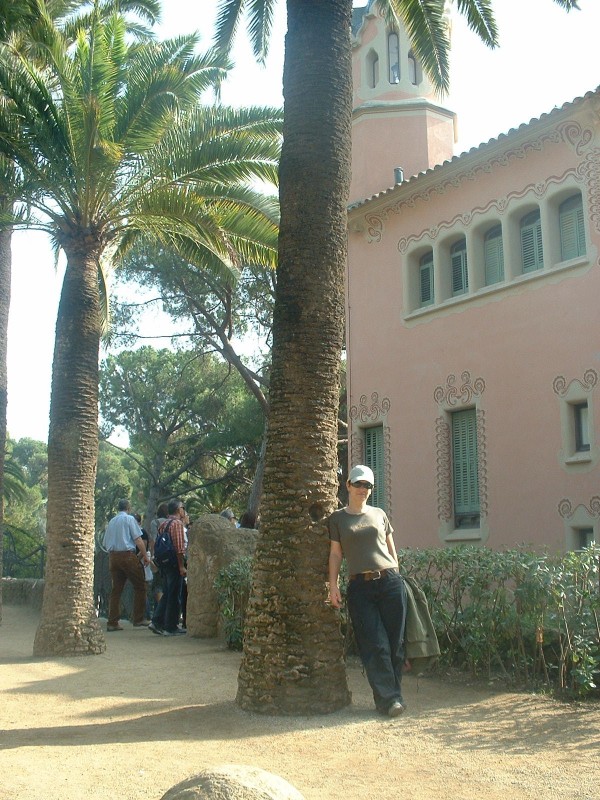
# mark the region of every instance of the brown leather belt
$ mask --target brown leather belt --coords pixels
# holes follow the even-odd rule
[[[393,568],[384,569],[373,571],[367,571],[360,573],[350,575],[349,580],[371,581],[380,579],[389,573],[394,573],[398,571]]]

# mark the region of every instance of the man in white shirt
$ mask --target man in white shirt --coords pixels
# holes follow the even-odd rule
[[[134,601],[132,619],[134,627],[148,626],[150,621],[144,618],[146,599],[146,591],[143,567],[136,555],[136,547],[140,550],[144,565],[150,562],[140,529],[130,511],[130,502],[126,499],[120,499],[118,505],[118,514],[109,521],[105,532],[103,543],[105,548],[109,553],[109,565],[112,581],[112,590],[110,598],[107,625],[107,632],[124,630],[119,624],[121,595],[127,580],[131,581],[134,591]]]

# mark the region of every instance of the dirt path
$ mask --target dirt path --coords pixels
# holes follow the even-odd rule
[[[447,684],[436,679],[406,677],[407,714],[395,721],[374,716],[368,686],[356,663],[348,668],[354,703],[350,708],[326,717],[273,718],[241,712],[234,703],[239,656],[224,649],[220,642],[178,637],[170,639],[154,636],[146,630],[130,628],[107,636],[107,652],[101,656],[46,661],[30,656],[37,617],[25,608],[7,606],[0,632],[0,799],[9,800],[158,800],[170,786],[206,767],[232,763],[256,765],[286,778],[309,800],[445,800],[480,800],[599,800],[600,705],[562,706],[545,698],[518,694],[495,694],[479,688]]]

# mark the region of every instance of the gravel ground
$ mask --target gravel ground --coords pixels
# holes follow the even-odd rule
[[[600,704],[563,705],[541,696],[495,692],[491,689],[407,675],[404,695],[409,708],[403,716],[391,721],[375,715],[368,686],[356,661],[348,669],[354,704],[335,714],[318,717],[266,717],[241,711],[234,703],[239,655],[226,650],[220,641],[175,637],[168,640],[124,623],[125,631],[107,634],[107,651],[100,656],[46,660],[30,656],[38,617],[25,607],[5,606],[0,635],[0,799],[5,800],[159,800],[169,787],[205,768],[234,763],[259,766],[288,780],[309,800],[399,800],[480,800],[598,800],[600,796],[598,757],[600,753]]]

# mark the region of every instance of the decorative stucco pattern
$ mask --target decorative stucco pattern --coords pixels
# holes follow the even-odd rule
[[[450,426],[444,417],[436,417],[435,427],[437,486],[437,499],[438,519],[447,522],[451,521],[453,508],[452,497],[451,450]]]
[[[351,435],[350,450],[350,461],[352,465],[364,463],[364,441],[362,433],[360,429],[354,429]]]
[[[434,400],[439,405],[449,407],[463,406],[471,404],[474,397],[479,397],[485,389],[485,381],[479,376],[472,381],[470,371],[462,371],[460,378],[462,382],[461,386],[456,385],[456,376],[453,374],[448,375],[445,386],[437,386],[434,391]]]
[[[429,185],[424,189],[387,205],[375,212],[366,214],[364,230],[368,243],[381,242],[386,221],[391,217],[400,214],[404,209],[414,208],[417,203],[430,200],[434,195],[444,195],[448,190],[458,188],[465,182],[477,181],[482,175],[489,175],[494,168],[508,166],[512,161],[525,158],[528,152],[539,152],[548,144],[567,143],[582,160],[577,169],[569,171],[559,178],[555,176],[508,197],[498,199],[486,207],[461,214],[446,223],[431,228],[426,232],[434,239],[442,227],[449,227],[459,220],[468,225],[475,214],[484,212],[495,206],[500,213],[507,207],[508,199],[517,198],[532,189],[540,197],[544,195],[550,183],[563,179],[569,174],[575,174],[579,180],[587,185],[591,219],[596,229],[600,233],[600,149],[590,147],[594,139],[593,132],[572,119],[554,129],[546,132],[535,138],[495,155],[470,169],[455,173],[451,177]],[[399,245],[401,253],[410,241],[420,238],[425,231],[407,240],[401,239]]]
[[[480,517],[486,517],[488,512],[488,494],[487,471],[487,445],[486,432],[485,411],[478,409],[476,413],[477,439],[478,477],[479,490],[480,512]]]
[[[517,201],[532,192],[540,199],[545,196],[550,186],[554,184],[562,184],[568,177],[575,177],[580,183],[586,179],[580,174],[580,170],[570,169],[560,175],[551,176],[542,182],[539,181],[526,186],[517,191],[511,192],[505,196],[492,200],[485,206],[475,207],[470,213],[461,213],[450,219],[442,221],[426,230],[410,236],[400,238],[397,245],[398,251],[403,254],[407,251],[412,244],[419,241],[422,237],[426,236],[433,241],[446,230],[453,229],[458,221],[465,229],[474,219],[495,209],[499,216],[503,214],[511,202]]]
[[[558,129],[554,129],[520,145],[499,153],[470,169],[455,173],[451,177],[429,185],[421,191],[416,192],[408,197],[389,204],[376,212],[364,215],[367,225],[365,232],[368,242],[372,243],[381,241],[385,223],[390,217],[400,214],[404,208],[413,208],[418,202],[429,201],[434,195],[444,195],[448,190],[459,187],[466,182],[475,182],[483,175],[488,175],[497,166],[508,166],[513,160],[523,159],[529,151],[542,151],[547,143],[557,144],[565,139]]]
[[[598,374],[595,370],[590,368],[584,372],[582,379],[575,378],[568,382],[564,376],[560,375],[555,378],[553,382],[553,390],[558,396],[562,397],[566,396],[574,383],[578,383],[584,391],[589,391],[597,385],[598,381]]]
[[[564,520],[572,517],[579,506],[573,506],[571,500],[564,498],[558,503],[558,513]],[[600,496],[594,495],[590,500],[588,506],[583,506],[590,518],[600,518]]]
[[[363,424],[376,422],[387,414],[390,408],[390,402],[388,398],[379,399],[379,394],[373,391],[369,401],[366,394],[360,397],[358,405],[351,406],[350,411],[350,419],[354,422],[358,422]]]
[[[391,472],[391,433],[390,428],[385,421],[391,405],[388,397],[380,398],[378,392],[372,392],[369,399],[367,395],[361,395],[358,404],[350,407],[349,414],[352,425],[352,430],[350,440],[350,458],[352,464],[364,463],[364,438],[363,429],[374,423],[382,422],[383,428],[383,449],[385,490],[384,490],[387,514],[391,519],[393,506],[391,487],[392,487]]]

